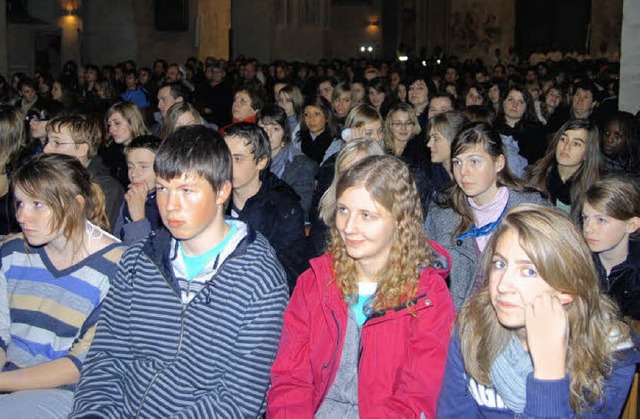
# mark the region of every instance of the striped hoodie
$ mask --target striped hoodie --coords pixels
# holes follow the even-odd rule
[[[249,227],[247,233],[199,293],[187,305],[181,302],[179,282],[174,276],[170,260],[171,236],[165,228],[152,233],[147,240],[133,245],[123,256],[118,274],[106,299],[95,338],[87,358],[75,397],[71,418],[94,417],[199,417],[259,417],[265,410],[270,368],[277,350],[288,293],[285,274],[267,240]]]

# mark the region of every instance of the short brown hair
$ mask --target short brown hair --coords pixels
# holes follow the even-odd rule
[[[101,124],[97,120],[81,114],[70,114],[58,116],[52,119],[47,123],[46,128],[47,137],[51,132],[60,133],[63,128],[67,129],[74,143],[79,144],[87,144],[88,148],[87,157],[90,159],[96,156],[97,151],[103,140],[103,132]]]

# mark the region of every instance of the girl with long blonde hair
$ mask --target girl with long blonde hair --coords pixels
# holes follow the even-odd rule
[[[271,372],[272,386],[268,394],[267,418],[288,416],[329,418],[386,417],[433,417],[444,366],[446,348],[454,315],[453,303],[445,282],[450,262],[447,252],[437,244],[428,240],[422,227],[422,210],[418,192],[409,170],[399,159],[389,156],[368,156],[339,176],[336,188],[335,214],[331,227],[331,245],[328,253],[310,261],[311,268],[300,277],[285,315],[279,351]]]
[[[590,417],[614,418],[618,417],[627,396],[640,355],[626,325],[618,319],[616,308],[612,301],[601,293],[598,276],[589,249],[577,227],[559,209],[523,204],[507,213],[488,244],[483,263],[484,284],[480,291],[469,299],[459,314],[450,344],[444,381],[438,404],[438,417],[555,417],[559,418]]]

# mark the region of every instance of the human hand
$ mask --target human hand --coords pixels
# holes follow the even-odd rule
[[[535,379],[552,380],[562,379],[566,374],[566,360],[568,347],[569,331],[568,317],[557,291],[551,291],[537,296],[531,301],[526,301],[523,297],[525,317],[526,343],[533,362]]]
[[[342,133],[342,139],[346,142],[362,139],[367,137],[366,130],[363,126],[358,128],[348,128],[343,130]]]
[[[146,185],[142,183],[135,185],[133,183],[129,185],[129,188],[124,197],[127,203],[129,211],[132,221],[139,221],[145,218],[145,206],[146,198],[148,193],[148,189]]]

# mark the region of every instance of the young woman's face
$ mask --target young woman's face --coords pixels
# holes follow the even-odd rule
[[[52,93],[52,98],[57,101],[61,101],[62,99],[62,90],[61,86],[59,82],[55,82],[52,84],[51,95]]]
[[[271,147],[271,152],[272,156],[276,156],[283,147],[284,133],[285,135],[284,128],[280,124],[276,123],[267,123],[262,120],[258,122],[258,125],[264,129],[268,135]]]
[[[375,271],[380,269],[385,265],[393,242],[396,224],[391,213],[375,201],[363,186],[347,188],[337,199],[336,226],[349,256],[355,260],[358,265],[366,267]]]
[[[500,98],[500,90],[498,86],[496,85],[492,85],[489,90],[488,92],[488,96],[492,104],[499,102]]]
[[[483,103],[483,98],[478,91],[474,88],[470,88],[465,97],[465,106],[480,105],[484,104]]]
[[[510,119],[518,121],[522,118],[526,110],[526,103],[522,94],[522,93],[516,90],[511,90],[505,99],[503,103],[503,107],[505,115]]]
[[[294,105],[293,107],[293,102],[286,93],[280,92],[278,95],[278,101],[277,99],[278,104],[285,112],[287,116],[290,116],[295,114]]]
[[[414,124],[410,118],[409,114],[404,111],[396,111],[391,116],[391,133],[394,141],[403,142],[407,142],[413,135]]]
[[[126,158],[128,170],[128,178],[133,186],[137,186],[144,185],[149,191],[153,191],[155,189],[156,177],[154,167],[155,153],[149,149],[145,148],[135,148],[128,151],[126,155]]]
[[[45,245],[62,236],[61,231],[52,231],[51,226],[54,220],[53,212],[50,207],[40,200],[27,195],[20,187],[16,187],[14,192],[16,207],[16,219],[26,239],[31,246],[40,246]]]
[[[578,129],[574,130],[566,130],[562,135],[556,147],[556,158],[558,166],[577,170],[582,164],[584,160],[586,152],[586,147],[588,136],[588,132],[583,129]]]
[[[454,177],[458,185],[468,197],[472,198],[477,205],[484,205],[491,201],[496,195],[498,190],[497,181],[497,175],[504,167],[504,156],[500,155],[494,160],[490,154],[486,152],[481,144],[475,144],[452,158],[452,169]]]
[[[515,229],[508,229],[499,237],[494,254],[491,259],[491,266],[489,274],[489,286],[491,303],[496,313],[497,318],[501,325],[508,329],[522,330],[525,325],[525,305],[532,303],[535,298],[545,293],[550,293],[556,297],[559,293],[553,288],[539,275],[538,270],[519,243],[519,235]]]
[[[401,83],[399,84],[398,84],[396,88],[398,99],[401,103],[406,103],[407,101],[407,89],[405,85]]]
[[[591,251],[595,253],[607,254],[621,251],[625,253],[628,252],[629,235],[637,229],[637,225],[638,219],[635,217],[626,221],[616,219],[594,208],[588,202],[584,202],[582,211],[583,235]]]
[[[626,146],[626,135],[621,129],[619,122],[614,120],[609,122],[606,126],[606,128],[603,133],[603,139],[602,143],[603,147],[603,152],[605,155],[613,157],[623,152]]]
[[[371,86],[368,90],[368,98],[374,108],[379,109],[380,107],[384,101],[386,96],[384,92],[381,92],[372,87]]]
[[[442,163],[446,162],[450,160],[451,146],[448,140],[432,127],[429,131],[427,147],[431,150],[431,161],[434,163]]]
[[[319,135],[324,131],[326,123],[326,118],[324,114],[322,109],[314,106],[306,106],[303,113],[305,124],[311,133],[315,135]]]
[[[343,93],[337,98],[333,101],[333,105],[335,110],[336,115],[341,118],[347,116],[352,107],[353,102],[352,101],[352,95],[350,91],[349,92]]]
[[[115,112],[108,118],[107,123],[108,131],[112,138],[114,142],[118,144],[122,144],[126,145],[130,142],[132,138],[132,134],[130,126],[127,120],[119,112]]]
[[[561,94],[557,89],[551,88],[547,93],[545,96],[545,102],[549,109],[556,109],[560,104],[562,99]]]
[[[358,104],[362,103],[364,99],[365,91],[364,87],[362,83],[359,83],[355,82],[357,83],[352,83],[351,88],[351,89],[353,96],[354,103]]]
[[[428,89],[426,83],[422,80],[417,80],[409,86],[408,98],[410,105],[411,103],[414,107],[419,106],[423,106],[427,104],[428,100]]]

